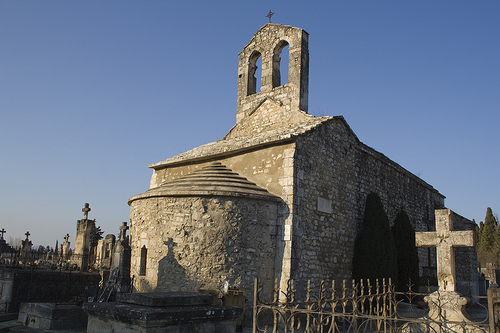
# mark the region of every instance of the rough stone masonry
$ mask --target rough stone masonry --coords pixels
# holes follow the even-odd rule
[[[212,289],[220,292],[228,286],[245,290],[250,303],[253,277],[259,277],[265,290],[272,290],[274,278],[283,285],[290,278],[296,279],[299,284],[311,278],[313,285],[323,280],[351,279],[354,240],[360,227],[367,195],[373,191],[380,196],[391,223],[400,209],[405,209],[416,231],[435,231],[434,209],[444,208],[444,196],[430,185],[385,156],[359,141],[342,116],[316,117],[307,114],[309,53],[308,48],[308,33],[295,27],[269,23],[260,28],[239,54],[236,123],[223,139],[199,147],[150,166],[153,170],[149,191],[130,198],[131,216],[130,230],[132,253],[131,271],[136,291],[195,291],[199,289]],[[422,274],[436,269],[435,250],[418,249]],[[258,58],[262,59],[262,86],[259,93],[256,85],[256,66]],[[289,52],[289,64],[280,63],[280,55],[287,45]],[[288,82],[280,82],[282,70],[288,70]],[[460,226],[465,230],[473,227],[469,222]]]

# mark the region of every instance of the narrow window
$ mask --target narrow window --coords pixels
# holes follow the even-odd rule
[[[285,41],[280,41],[277,45],[274,50],[273,59],[273,73],[272,77],[273,81],[273,88],[288,83],[289,53],[289,44]]]
[[[251,95],[257,93],[255,92],[260,92],[261,80],[261,67],[262,59],[261,55],[257,50],[251,54],[249,61],[248,76],[248,82],[247,95]],[[260,89],[257,91],[257,87]]]
[[[139,274],[141,276],[145,276],[146,274],[146,270],[147,254],[147,250],[145,246],[145,244],[141,249],[140,269]]]

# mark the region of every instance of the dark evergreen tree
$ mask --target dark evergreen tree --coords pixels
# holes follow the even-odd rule
[[[396,217],[392,231],[393,238],[395,243],[397,256],[397,280],[396,291],[408,291],[408,286],[411,281],[413,291],[418,291],[419,282],[419,263],[417,249],[415,241],[415,232],[408,216],[403,210],[400,210]]]
[[[497,223],[495,218],[490,207],[488,207],[487,210],[485,220],[480,229],[479,234],[479,239],[477,245],[478,249],[486,253],[490,253],[494,251],[495,243],[495,239],[497,228]]]
[[[90,248],[92,249],[96,247],[99,240],[103,238],[102,234],[104,233],[101,229],[101,227],[100,226],[96,227],[94,225],[90,233]]]
[[[388,219],[378,194],[372,193],[367,196],[362,227],[355,242],[353,264],[353,277],[355,280],[364,279],[370,279],[370,280],[386,278],[392,278],[393,283],[397,283],[397,273],[396,250]]]

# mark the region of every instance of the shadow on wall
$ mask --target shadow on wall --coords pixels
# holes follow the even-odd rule
[[[158,264],[157,286],[155,291],[170,292],[186,291],[179,286],[188,286],[189,282],[186,274],[186,270],[179,264],[174,255],[174,248],[178,244],[174,242],[172,238],[168,238],[168,240],[163,242],[168,248],[167,255],[160,260]]]

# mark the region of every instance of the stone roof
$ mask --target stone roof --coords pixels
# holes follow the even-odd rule
[[[187,175],[163,184],[160,186],[149,190],[142,194],[133,197],[129,199],[129,204],[136,200],[154,197],[177,196],[220,196],[243,197],[254,199],[261,199],[275,201],[279,200],[279,198],[271,194],[265,189],[258,186],[254,183],[234,172],[230,169],[218,162],[214,162],[207,166],[193,172]]]
[[[156,169],[169,165],[181,163],[186,160],[193,161],[197,159],[205,159],[208,157],[215,157],[235,153],[256,147],[276,144],[283,142],[291,141],[295,137],[305,133],[315,128],[319,125],[333,119],[343,119],[343,117],[334,117],[330,116],[322,117],[317,117],[303,113],[301,121],[286,124],[282,127],[261,131],[254,129],[251,134],[242,136],[234,135],[239,124],[235,125],[223,139],[203,145],[168,159],[164,161],[149,165],[148,167]]]

